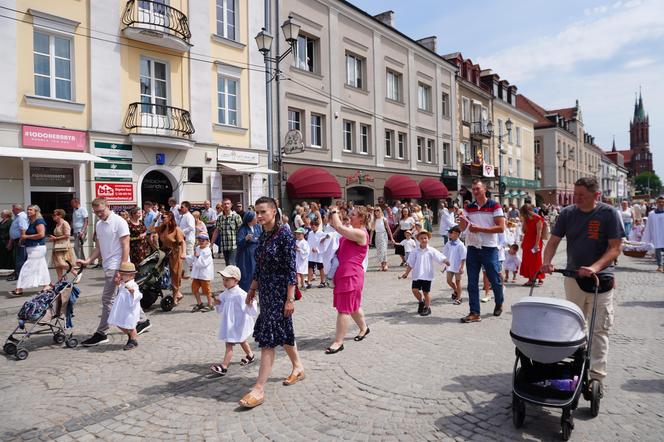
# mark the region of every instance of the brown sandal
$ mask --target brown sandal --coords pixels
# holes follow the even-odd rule
[[[257,397],[253,396],[251,392],[249,392],[239,401],[239,405],[246,408],[254,408],[264,403],[264,396],[260,398],[255,398]]]
[[[295,374],[293,373],[286,378],[284,379],[283,384],[285,386],[289,386],[294,384],[300,381],[305,379],[305,374],[303,370],[301,373]]]

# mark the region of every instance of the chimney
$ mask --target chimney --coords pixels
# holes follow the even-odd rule
[[[392,27],[394,27],[394,11],[390,10],[383,12],[376,15],[374,15],[374,18],[386,25]]]
[[[435,53],[437,52],[437,36],[431,36],[420,39],[417,40],[417,43]]]

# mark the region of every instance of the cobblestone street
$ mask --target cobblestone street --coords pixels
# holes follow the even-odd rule
[[[139,337],[140,347],[133,352],[122,351],[124,336],[113,330],[110,343],[94,348],[67,349],[53,344],[50,336],[37,337],[29,341],[30,357],[22,362],[10,357],[0,359],[0,440],[235,440],[506,440],[556,440],[560,438],[560,410],[528,407],[524,428],[515,431],[511,421],[511,375],[514,362],[514,347],[509,336],[511,317],[509,305],[528,293],[526,287],[507,285],[505,313],[499,318],[492,317],[493,303],[483,304],[483,322],[461,325],[458,319],[468,312],[467,293],[461,306],[453,306],[441,274],[434,283],[431,317],[418,317],[417,305],[410,292],[410,281],[398,280],[397,257],[390,256],[392,267],[387,273],[377,272],[373,249],[362,301],[372,333],[362,342],[347,341],[343,352],[332,356],[322,353],[333,337],[335,318],[331,289],[309,289],[296,305],[295,328],[307,379],[288,388],[280,382],[291,370],[286,355],[281,349],[266,391],[266,403],[254,410],[242,410],[236,403],[253,386],[259,364],[240,368],[241,351],[238,347],[227,377],[214,377],[208,367],[223,357],[223,346],[216,338],[219,317],[214,313],[189,313],[194,297],[188,296],[173,312],[163,313],[158,307],[148,312],[154,327]],[[650,259],[642,260],[620,257],[608,376],[599,417],[590,418],[589,403],[582,400],[576,412],[572,440],[591,441],[662,440],[664,413],[664,275],[656,273]],[[98,322],[99,306],[94,295],[102,272],[88,271],[81,286],[86,295],[76,309],[75,325],[78,338],[88,337]],[[14,329],[17,306],[25,300],[7,299],[4,290],[0,304],[7,313],[0,317],[0,329],[5,337]],[[535,292],[539,295],[562,297],[562,275],[553,275]],[[215,260],[216,270],[223,268],[222,261]],[[559,252],[558,263],[565,257]]]

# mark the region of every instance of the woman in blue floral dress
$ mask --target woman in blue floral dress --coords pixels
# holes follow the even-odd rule
[[[242,407],[253,408],[264,402],[264,387],[271,373],[275,357],[275,347],[283,346],[292,364],[292,372],[282,383],[287,386],[304,379],[304,370],[296,347],[292,319],[296,286],[295,241],[290,229],[285,225],[281,225],[278,219],[276,202],[273,198],[263,197],[256,201],[255,206],[258,222],[264,227],[256,251],[256,265],[253,280],[247,294],[247,305],[253,301],[257,291],[259,292],[259,315],[256,321],[253,335],[261,350],[261,363],[257,380],[252,390],[241,399],[239,403]]]

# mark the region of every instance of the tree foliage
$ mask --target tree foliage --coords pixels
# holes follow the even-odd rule
[[[644,194],[657,195],[661,193],[662,189],[662,184],[660,178],[653,172],[643,172],[634,178],[634,183],[637,194]]]

